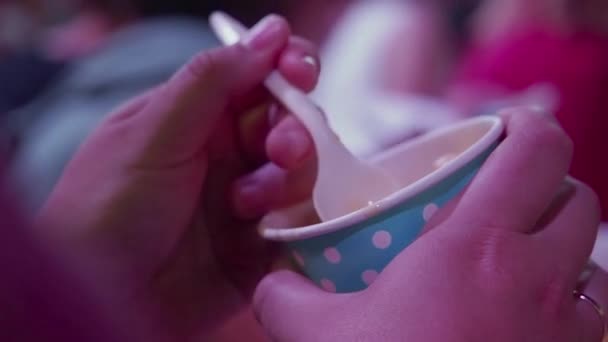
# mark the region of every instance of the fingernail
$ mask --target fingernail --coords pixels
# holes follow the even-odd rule
[[[559,126],[559,123],[555,115],[544,108],[540,106],[536,105],[530,105],[528,106],[527,107],[528,111],[534,115],[537,115],[546,119],[551,123]]]
[[[271,15],[266,17],[256,24],[247,34],[242,41],[245,46],[254,49],[264,49],[272,45],[276,39],[277,35],[280,31],[281,27],[281,19],[275,15]]]
[[[527,107],[530,112],[540,115],[545,116],[549,116],[549,114],[545,108],[539,105],[528,105]]]
[[[300,161],[304,159],[308,154],[310,150],[310,140],[301,132],[293,131],[286,133],[285,142],[288,148],[289,154],[294,161]]]
[[[318,64],[315,58],[307,55],[308,56],[303,57],[303,61],[308,64],[316,68],[318,65]]]

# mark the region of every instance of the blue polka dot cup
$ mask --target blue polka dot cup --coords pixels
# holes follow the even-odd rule
[[[310,201],[268,214],[260,224],[260,233],[266,239],[286,243],[292,257],[303,273],[324,289],[333,292],[353,292],[365,289],[390,262],[396,256],[416,239],[435,212],[460,193],[472,179],[498,144],[504,128],[500,117],[486,116],[466,120],[456,125],[443,128],[396,146],[375,157],[372,161],[385,169],[404,186],[400,190],[369,207],[357,210],[352,213],[334,220],[320,223]]]

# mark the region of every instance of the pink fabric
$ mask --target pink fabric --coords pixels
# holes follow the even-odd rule
[[[531,29],[526,32],[512,35],[483,47],[474,48],[464,61],[457,82],[489,82],[501,85],[513,91],[518,91],[540,82],[548,82],[556,86],[561,97],[561,103],[557,114],[557,118],[573,140],[575,145],[575,154],[571,174],[589,184],[599,193],[602,204],[604,220],[608,219],[608,37],[589,32],[580,32],[568,35],[541,29]]]

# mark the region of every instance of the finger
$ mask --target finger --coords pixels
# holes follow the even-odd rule
[[[288,172],[273,164],[268,163],[254,172],[238,180],[235,184],[233,190],[233,205],[236,215],[243,219],[257,219],[272,209],[283,208],[303,201],[310,198],[315,177],[314,169],[315,165],[306,166],[295,172]]]
[[[277,16],[268,16],[257,25],[241,43],[204,52],[195,57],[158,90],[146,107],[136,116],[138,129],[141,139],[154,154],[146,157],[150,160],[177,163],[196,155],[207,141],[221,115],[231,101],[239,96],[252,90],[274,69],[276,61],[287,42],[290,32],[285,20]]]
[[[253,301],[254,309],[260,322],[272,340],[281,341],[297,340],[302,341],[312,341],[318,338],[318,331],[309,327],[320,327],[321,321],[327,318],[321,313],[326,310],[331,313],[331,307],[337,304],[339,298],[343,298],[347,295],[339,295],[331,294],[322,290],[308,280],[290,271],[280,271],[266,276],[257,287]],[[311,333],[316,336],[307,336]]]
[[[296,169],[300,167],[314,156],[314,146],[309,133],[299,121],[294,116],[286,116],[270,133],[266,141],[266,152],[269,159],[281,167],[288,170]]]
[[[311,91],[316,85],[319,77],[320,69],[318,50],[311,42],[299,37],[290,37],[285,48],[283,50],[278,59],[277,68],[280,73],[293,85],[306,92]],[[239,104],[233,108],[237,111],[243,110],[243,106],[247,107],[256,105],[260,101],[266,101],[272,97],[266,89],[260,88],[242,98]]]
[[[306,129],[282,107],[273,103],[264,103],[247,111],[239,121],[240,146],[245,153],[244,157],[248,159],[251,165],[257,166],[268,160],[287,170],[297,170],[310,161],[314,156],[312,139]]]
[[[246,111],[239,120],[240,135],[240,143],[247,156],[259,161],[265,161],[269,160],[286,169],[297,169],[313,155],[312,140],[304,127],[281,106],[269,99],[269,102],[265,102]]]
[[[577,282],[581,271],[589,260],[597,235],[600,219],[599,203],[595,194],[589,187],[579,182],[572,180],[569,187],[570,191],[563,191],[561,196],[555,201],[550,209],[550,217],[544,225],[543,229],[534,236],[544,242],[546,246],[551,246],[546,251],[560,251],[554,257],[555,262],[564,270],[573,288]]]
[[[575,299],[576,310],[579,318],[578,322],[580,341],[602,341],[602,334],[606,321],[602,321],[600,316],[590,303],[583,301],[579,299]],[[599,268],[594,272],[586,286],[582,290],[583,293],[596,301],[600,308],[604,311],[608,309],[608,274],[603,269]]]
[[[491,155],[465,192],[457,210],[454,214],[454,218],[460,221],[462,227],[489,227],[515,230],[525,232],[532,228],[554,197],[569,168],[572,152],[572,143],[561,128],[544,116],[526,109],[516,109],[505,112],[504,117],[507,127],[507,137]]]
[[[243,158],[246,158],[251,162],[247,163],[255,166],[267,160],[265,147],[266,145],[266,139],[272,127],[271,116],[276,107],[272,102],[264,102],[246,111],[240,118],[238,122],[239,132],[239,144],[243,152]]]
[[[280,60],[279,67],[280,72],[293,84],[298,87],[307,92],[312,91],[317,83],[320,71],[320,65],[318,55],[318,51],[312,43],[300,37],[291,37],[289,43],[288,47],[283,53]]]
[[[265,155],[265,139],[270,129],[278,124],[284,117],[288,115],[286,110],[274,102],[269,94],[262,95],[256,91],[251,93],[252,98],[241,102],[254,108],[246,111],[240,122],[241,132],[241,145],[249,157],[256,161],[262,160]],[[282,54],[279,63],[279,70],[291,83],[305,91],[311,91],[317,84],[319,72],[319,66],[316,48],[313,44],[301,38],[291,37],[287,47]],[[280,126],[278,128],[285,127],[291,129],[292,125]],[[295,150],[296,156],[301,150]]]

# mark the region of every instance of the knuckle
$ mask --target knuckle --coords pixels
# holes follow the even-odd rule
[[[216,69],[219,64],[219,61],[215,54],[211,51],[203,51],[194,56],[191,60],[186,67],[186,71],[192,76],[199,78],[206,77]]]
[[[195,55],[186,65],[186,72],[195,78],[204,79],[210,77],[234,67],[234,62],[246,54],[245,48],[240,44],[236,44],[230,46],[217,48],[203,51]]]
[[[471,252],[470,256],[478,277],[478,282],[483,289],[501,297],[504,295],[509,295],[508,293],[517,287],[518,268],[517,261],[513,259],[513,254],[517,250],[516,245],[521,242],[516,233],[500,228],[488,227],[479,230],[473,239],[470,239],[467,249]]]
[[[476,260],[482,273],[502,273],[503,256],[505,253],[505,234],[503,229],[499,228],[484,228],[481,232],[475,242]]]

